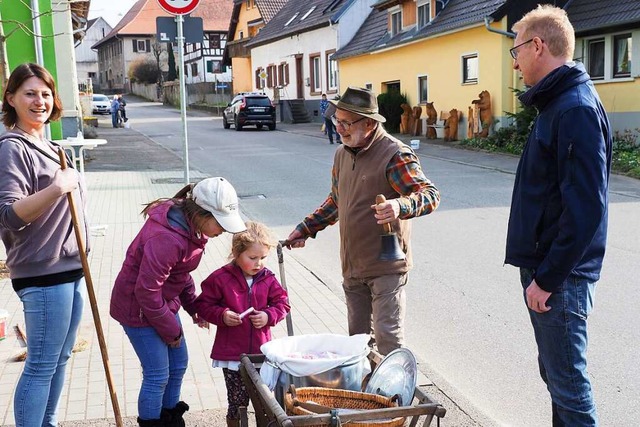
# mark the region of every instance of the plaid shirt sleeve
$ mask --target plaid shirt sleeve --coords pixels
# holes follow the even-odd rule
[[[331,190],[328,196],[319,208],[314,212],[305,218],[296,228],[300,232],[305,236],[315,238],[316,234],[327,227],[334,224],[338,221],[338,209],[337,204],[338,200],[337,171],[334,164],[332,171],[332,181]]]
[[[418,158],[410,148],[405,146],[400,149],[392,158],[387,167],[386,173],[388,181],[397,193],[401,195],[398,199],[400,207],[399,219],[407,219],[422,216],[430,213],[436,209],[440,202],[440,195],[438,190],[432,182],[424,175]]]

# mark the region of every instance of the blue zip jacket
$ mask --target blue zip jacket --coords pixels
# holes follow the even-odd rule
[[[547,292],[556,292],[570,275],[594,281],[599,279],[606,243],[608,203],[608,186],[611,163],[612,135],[608,118],[588,74],[581,63],[569,63],[553,71],[520,97],[522,104],[536,107],[539,111],[520,160],[514,185],[507,237],[505,262],[515,266],[533,269],[536,283]]]

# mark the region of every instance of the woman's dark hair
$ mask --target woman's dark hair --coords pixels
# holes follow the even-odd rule
[[[57,120],[61,117],[62,111],[62,104],[58,96],[56,89],[55,82],[51,74],[43,67],[37,64],[31,63],[24,63],[15,68],[11,74],[5,88],[2,101],[3,123],[7,128],[12,128],[17,123],[17,114],[15,109],[8,101],[7,97],[11,94],[15,94],[25,81],[32,77],[36,77],[44,81],[52,92],[53,100],[53,107],[50,115],[46,123]]]
[[[160,203],[170,200],[183,211],[190,224],[193,224],[197,231],[201,232],[205,221],[214,216],[211,213],[194,202],[190,195],[192,191],[194,184],[188,184],[180,190],[171,198],[160,198],[146,204],[141,214],[146,218],[151,208],[152,208]]]

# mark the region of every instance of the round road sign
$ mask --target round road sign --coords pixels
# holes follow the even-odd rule
[[[157,0],[160,6],[167,12],[174,15],[179,15],[188,14],[192,12],[199,4],[200,0]]]

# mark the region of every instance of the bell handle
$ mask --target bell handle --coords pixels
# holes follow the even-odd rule
[[[391,234],[392,230],[391,225],[390,223],[386,223],[382,224],[384,231],[385,234]],[[376,197],[376,204],[384,203],[386,200],[385,196],[382,194],[378,194]]]

